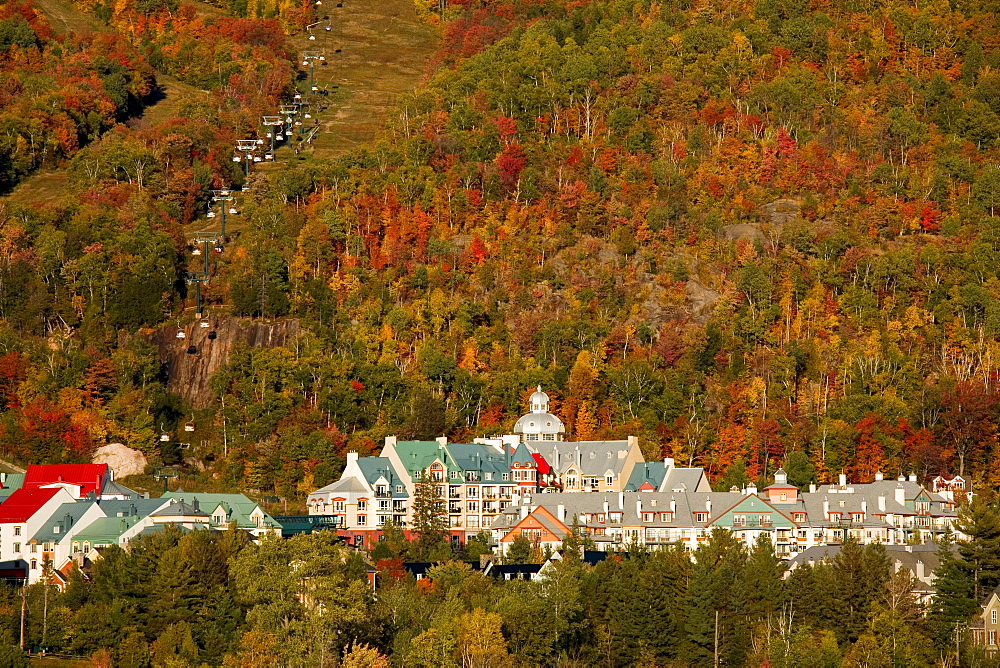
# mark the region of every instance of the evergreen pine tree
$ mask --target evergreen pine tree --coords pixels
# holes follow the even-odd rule
[[[440,492],[440,487],[430,477],[426,471],[422,471],[418,478],[414,500],[413,521],[413,528],[417,537],[415,547],[417,558],[425,560],[446,560],[450,555],[450,547],[446,504]]]
[[[980,602],[1000,584],[1000,509],[995,501],[987,501],[981,496],[976,496],[971,503],[961,508],[956,525],[957,529],[970,538],[957,543],[962,567],[970,572],[973,584],[973,599]]]
[[[972,572],[967,568],[953,547],[954,543],[952,534],[948,532],[940,539],[938,551],[939,565],[934,571],[935,593],[928,616],[928,624],[939,648],[949,647],[952,641],[955,623],[967,621],[978,611],[979,607],[974,594],[975,588]]]
[[[737,625],[743,623],[733,606],[733,589],[745,566],[745,547],[727,529],[714,529],[708,541],[699,547],[695,554],[695,562],[692,568],[685,608],[686,658],[692,665],[708,665],[714,662],[716,645],[715,638],[718,630],[718,653],[720,661],[728,665],[741,665],[747,648],[740,643],[735,630]]]

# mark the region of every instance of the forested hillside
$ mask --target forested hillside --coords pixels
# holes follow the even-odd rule
[[[381,140],[328,162],[308,157],[255,173],[241,204],[242,231],[212,263],[208,297],[219,313],[252,318],[298,318],[300,335],[293,346],[237,349],[214,380],[216,407],[199,417],[200,456],[225,483],[296,494],[336,477],[346,449],[373,452],[385,434],[463,438],[510,429],[531,387],[542,384],[575,438],[639,435],[647,458],[670,456],[708,469],[721,486],[765,477],[788,458],[802,480],[846,474],[964,472],[994,486],[1000,355],[997,269],[1000,114],[1000,62],[993,6],[977,4],[761,2],[753,3],[548,2],[419,5],[443,32],[435,72],[398,109]],[[203,213],[211,188],[244,183],[230,146],[258,131],[259,116],[293,91],[292,51],[279,32],[302,24],[290,8],[234,7],[238,20],[159,3],[84,5],[130,39],[118,75],[96,61],[102,41],[55,37],[28,5],[3,5],[7,76],[24,81],[72,46],[93,57],[72,59],[95,87],[135,90],[82,129],[78,118],[67,147],[31,154],[23,126],[7,131],[10,183],[45,161],[68,164],[72,189],[58,208],[41,209],[6,200],[0,275],[5,411],[0,450],[25,460],[75,459],[111,438],[157,455],[156,428],[174,429],[188,408],[169,394],[146,328],[191,318],[193,298],[181,279],[203,261],[190,255],[185,233]],[[165,123],[109,126],[142,102],[154,68],[211,91]],[[23,119],[30,95],[4,97],[4,112]]]

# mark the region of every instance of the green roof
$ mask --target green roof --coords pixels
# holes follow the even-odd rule
[[[446,452],[437,441],[397,441],[394,447],[403,465],[411,479],[416,479],[422,471],[428,467],[437,459],[447,462],[448,456]]]
[[[249,516],[258,506],[264,514],[265,527],[269,523],[271,527],[281,529],[281,524],[266,512],[261,505],[242,494],[229,494],[190,492],[175,492],[164,493],[161,498],[170,498],[180,500],[192,505],[197,499],[199,510],[213,516],[212,524],[216,526],[224,526],[234,522],[241,528],[258,528],[257,524]],[[226,510],[226,520],[220,523],[214,520],[214,511],[221,505]]]
[[[25,474],[21,473],[8,473],[6,474],[0,474],[0,482],[3,486],[0,490],[0,501],[5,500],[15,491],[23,486]]]
[[[92,545],[104,545],[117,544],[122,534],[139,522],[142,518],[138,516],[125,516],[123,517],[105,517],[96,519],[73,537],[73,541],[88,542]]]

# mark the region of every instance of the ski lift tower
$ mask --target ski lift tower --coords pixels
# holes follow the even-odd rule
[[[270,152],[271,159],[274,159],[275,146],[275,142],[280,132],[279,128],[282,128],[284,124],[284,120],[279,116],[263,116],[263,125],[271,127],[270,128],[268,135],[271,141]]]
[[[258,145],[256,140],[246,139],[236,141],[236,147],[237,155],[234,156],[233,161],[238,163],[241,159],[245,161],[245,176],[249,177],[250,164],[254,161],[254,154]]]
[[[285,117],[285,122],[287,126],[287,130],[285,132],[286,136],[291,134],[294,125],[300,126],[300,132],[301,130],[301,123],[297,118],[300,110],[300,106],[297,102],[293,104],[281,104],[278,111]]]
[[[324,55],[319,52],[305,51],[302,57],[303,61],[303,65],[309,67],[309,82],[310,92],[316,93],[318,89],[315,84],[314,72],[315,68],[315,63],[317,60],[324,64],[326,60]]]
[[[153,476],[154,480],[163,480],[163,489],[164,493],[168,492],[168,478],[178,478],[178,473],[175,467],[155,467]]]
[[[234,205],[229,204],[236,201],[232,195],[230,190],[226,189],[216,190],[212,190],[213,195],[212,202],[221,202],[221,226],[220,237],[224,243],[227,236],[225,230],[227,207],[230,214],[235,214],[238,212]]]

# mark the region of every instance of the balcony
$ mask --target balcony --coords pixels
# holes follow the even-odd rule
[[[461,488],[456,486],[454,487],[450,487],[448,494],[449,498],[461,498]]]
[[[376,488],[375,493],[376,498],[391,498],[391,492],[383,488]]]

